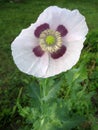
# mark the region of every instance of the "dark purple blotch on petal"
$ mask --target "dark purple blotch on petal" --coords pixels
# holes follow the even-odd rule
[[[61,57],[65,54],[66,50],[66,48],[63,44],[62,47],[58,50],[57,51],[52,53],[51,56],[53,59],[57,59]],[[63,61],[62,60],[62,62],[63,62]]]
[[[47,23],[43,23],[45,24],[42,24],[36,28],[36,30],[34,32],[35,36],[39,38],[40,35],[42,31],[46,31],[44,30],[49,29],[49,24]]]
[[[39,57],[43,56],[44,52],[41,48],[40,46],[36,46],[33,50],[34,54],[38,57]]]
[[[57,31],[60,32],[62,37],[64,37],[68,32],[68,30],[64,27],[66,26],[60,25],[57,27]]]

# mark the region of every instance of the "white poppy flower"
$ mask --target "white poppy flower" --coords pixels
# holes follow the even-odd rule
[[[79,11],[75,9],[76,10],[69,10],[64,8],[60,8],[56,6],[50,6],[41,13],[36,22],[26,29],[22,30],[22,31],[13,42],[11,46],[13,58],[18,68],[23,72],[33,76],[46,78],[47,77],[53,76],[62,72],[64,72],[70,69],[76,64],[79,59],[83,45],[84,40],[85,42],[86,37],[85,37],[88,31],[88,29],[87,25],[85,21],[85,17],[79,13]]]

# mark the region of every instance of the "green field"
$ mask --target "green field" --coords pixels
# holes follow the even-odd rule
[[[81,129],[77,125],[77,129],[76,128],[70,129],[72,130],[98,130],[98,0],[44,0],[27,0],[20,2],[5,2],[2,0],[0,0],[0,130],[28,130],[28,128],[26,128],[27,123],[25,119],[26,118],[23,118],[18,110],[17,105],[17,98],[19,99],[22,105],[22,106],[26,106],[28,103],[28,98],[26,95],[26,93],[29,82],[38,80],[34,78],[34,77],[26,75],[19,71],[13,61],[11,53],[11,43],[20,32],[23,28],[27,28],[30,24],[35,22],[40,13],[47,7],[51,5],[58,5],[56,6],[67,8],[72,10],[73,9],[79,9],[79,10],[86,18],[87,23],[89,28],[89,32],[87,36],[87,40],[85,41],[85,45],[81,55],[81,57],[79,63],[73,68],[76,68],[83,65],[85,69],[83,72],[84,77],[86,76],[86,78],[82,80],[84,84],[87,83],[87,87],[84,93],[89,95],[89,93],[93,93],[93,96],[91,96],[89,105],[90,103],[90,108],[88,108],[88,113],[86,116],[86,121]],[[21,90],[22,87],[22,93],[20,98],[19,93]],[[86,74],[85,73],[86,70]]]

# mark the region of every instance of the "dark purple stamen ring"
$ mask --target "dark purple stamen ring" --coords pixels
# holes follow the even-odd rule
[[[43,24],[42,24],[36,28],[36,30],[34,32],[35,36],[39,38],[40,35],[42,31],[47,30],[45,29],[49,29],[49,24],[45,23]]]
[[[61,36],[64,37],[68,32],[68,30],[64,27],[66,26],[60,25],[57,27],[57,31],[60,32]]]
[[[57,59],[61,57],[65,54],[66,50],[66,48],[63,44],[62,47],[57,51],[52,53],[51,56],[53,59]]]
[[[66,47],[63,45],[59,48],[58,49],[56,52],[50,53],[50,54],[53,59],[57,59],[61,57],[65,54],[66,50]],[[49,29],[49,24],[47,23],[43,23],[45,24],[42,24],[36,28],[36,31],[35,29],[34,33],[37,38],[39,38],[42,32],[48,29]],[[40,45],[38,46],[37,46],[32,50],[37,57],[39,57],[43,56],[44,52],[45,53],[41,47]],[[65,37],[63,36],[67,35],[68,32],[64,25],[59,25],[56,30],[57,31],[61,34],[61,37]]]

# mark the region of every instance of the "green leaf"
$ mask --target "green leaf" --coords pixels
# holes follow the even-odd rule
[[[28,91],[27,89],[28,93],[28,96],[32,98],[34,102],[36,100],[38,102],[40,102],[40,88],[38,84],[34,81],[35,82],[31,83],[28,87]]]
[[[49,91],[47,93],[42,99],[42,100],[47,101],[51,99],[51,98],[55,98],[57,94],[57,93],[60,89],[62,81],[61,83],[60,81],[55,84],[52,85],[54,86],[51,86]]]
[[[71,118],[70,116],[68,120],[67,118],[67,120],[63,122],[63,129],[66,130],[64,129],[68,130],[72,130],[72,128],[76,128],[75,127],[80,125],[81,124],[85,121],[85,118],[80,116],[75,116]]]

